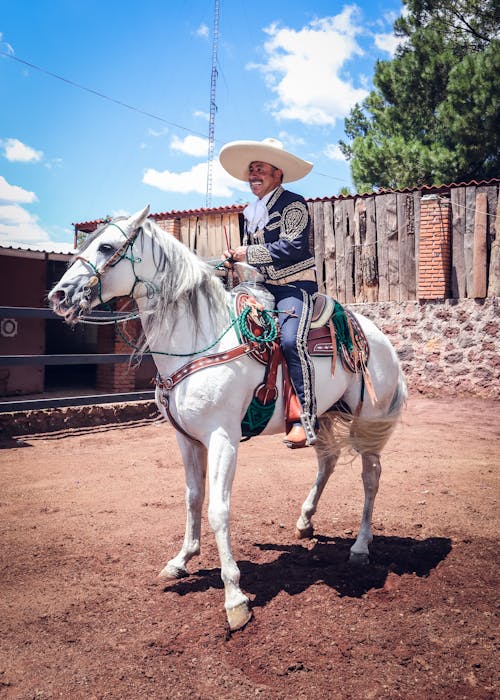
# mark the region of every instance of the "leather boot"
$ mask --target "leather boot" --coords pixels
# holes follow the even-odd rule
[[[306,447],[306,434],[304,429],[301,424],[295,424],[286,436],[283,442],[288,447],[292,449],[296,449]]]

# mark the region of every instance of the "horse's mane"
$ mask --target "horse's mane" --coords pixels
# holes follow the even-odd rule
[[[165,231],[150,219],[146,219],[139,232],[135,244],[136,256],[143,256],[146,251],[146,246],[151,245],[151,253],[156,272],[153,280],[147,280],[149,289],[147,310],[142,319],[144,332],[138,351],[139,358],[148,348],[154,348],[156,342],[168,323],[170,332],[174,329],[180,313],[192,319],[193,327],[193,337],[197,336],[202,320],[201,316],[202,310],[207,308],[213,326],[218,333],[222,327],[229,325],[229,312],[226,293],[221,280],[216,275],[213,269],[173,236]],[[77,254],[82,254],[110,223],[115,223],[128,219],[122,216],[105,222],[86,238]],[[209,304],[201,304],[203,298]],[[146,344],[146,334],[150,340]]]
[[[229,313],[226,294],[221,280],[216,275],[213,269],[173,236],[162,229],[151,219],[147,219],[139,235],[140,250],[144,250],[144,246],[148,244],[144,231],[149,234],[152,248],[151,252],[156,270],[155,279],[152,281],[157,291],[149,299],[148,312],[143,319],[144,331],[148,334],[150,347],[154,348],[155,341],[168,324],[172,331],[180,313],[191,318],[193,323],[193,334],[195,338],[203,320],[200,315],[208,309],[212,325],[217,330],[229,324]]]

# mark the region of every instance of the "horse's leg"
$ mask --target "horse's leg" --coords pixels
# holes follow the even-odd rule
[[[358,564],[367,564],[369,561],[369,546],[373,540],[372,527],[372,517],[375,498],[378,491],[381,468],[379,455],[367,452],[362,454],[362,477],[364,488],[365,498],[361,525],[357,538],[350,551],[350,562]]]
[[[169,561],[159,575],[162,578],[179,578],[189,575],[186,566],[190,559],[200,553],[201,512],[205,494],[206,471],[207,461],[207,450],[203,445],[178,435],[178,441],[185,469],[185,475],[186,485],[185,489],[186,511],[186,522],[184,542],[180,551],[174,558]]]
[[[232,554],[229,523],[231,490],[235,473],[239,435],[232,439],[225,430],[219,429],[211,434],[208,455],[210,494],[208,513],[208,519],[214,533],[221,563],[221,577],[223,581],[225,590],[225,606],[228,623],[232,631],[243,628],[252,616],[248,599],[242,592],[239,586],[240,572]]]
[[[322,453],[317,455],[318,461],[317,475],[315,482],[301,508],[301,514],[297,521],[295,534],[298,539],[312,538],[314,530],[311,518],[316,512],[318,503],[326,484],[334,469],[339,455],[333,451],[329,454]]]

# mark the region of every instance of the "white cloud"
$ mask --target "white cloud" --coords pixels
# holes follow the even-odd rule
[[[0,243],[19,243],[41,245],[50,242],[50,236],[39,224],[36,217],[32,215],[25,209],[17,204],[9,204],[5,205],[0,205]]]
[[[206,112],[201,110],[196,110],[193,114],[193,116],[202,118],[207,121],[209,121],[210,117],[209,113]]]
[[[161,137],[167,134],[169,130],[168,127],[163,127],[162,129],[156,130],[152,128],[148,128],[148,133],[150,136],[157,137]]]
[[[391,56],[394,55],[397,48],[401,42],[401,38],[397,37],[391,33],[386,33],[384,34],[375,34],[374,37],[375,44],[378,49],[387,53]]]
[[[73,246],[67,243],[59,243],[52,241],[50,235],[39,223],[38,218],[21,205],[34,203],[38,201],[35,193],[26,190],[21,187],[9,184],[4,177],[0,176],[0,244],[8,244],[21,247],[26,246],[40,247],[45,250],[71,251]],[[64,232],[70,235],[70,232]]]
[[[63,167],[63,159],[61,158],[52,158],[52,159],[44,164],[44,167],[49,170],[50,170]]]
[[[301,137],[295,136],[283,130],[278,133],[278,138],[285,144],[291,147],[299,146],[305,144],[305,140]]]
[[[176,150],[188,155],[196,157],[208,156],[208,139],[192,135],[188,135],[184,139],[180,139],[176,136],[173,137],[170,146],[172,150]]]
[[[195,193],[205,196],[207,187],[207,163],[203,162],[194,166],[188,171],[177,173],[166,170],[160,171],[153,169],[146,170],[143,177],[143,183],[164,191],[184,194]],[[218,197],[233,197],[233,190],[248,191],[248,184],[231,177],[221,166],[218,162],[214,160],[212,172],[212,195]]]
[[[200,37],[207,38],[209,35],[209,29],[207,25],[202,23],[197,29],[195,32],[196,35]]]
[[[26,190],[19,186],[9,184],[3,176],[0,176],[0,203],[31,203],[37,201],[35,193]]]
[[[17,139],[10,138],[1,142],[4,149],[4,155],[10,162],[37,162],[41,160],[43,156],[43,151],[38,151],[24,144]]]
[[[359,11],[355,6],[346,6],[339,15],[314,20],[298,31],[273,24],[264,30],[269,37],[264,46],[267,57],[265,64],[247,66],[257,68],[264,74],[268,85],[277,98],[269,108],[277,120],[292,119],[308,124],[333,126],[337,119],[345,117],[357,101],[361,101],[368,93],[365,89],[354,86],[351,80],[342,75],[343,67],[348,60],[363,53],[355,37],[362,32],[361,23],[356,24]]]
[[[12,46],[7,42],[3,42],[3,35],[1,31],[0,33],[0,45],[1,47],[7,54],[12,55],[14,54],[14,50]]]
[[[337,144],[327,144],[327,145],[324,151],[325,156],[331,160],[344,161],[346,160],[345,157]]]

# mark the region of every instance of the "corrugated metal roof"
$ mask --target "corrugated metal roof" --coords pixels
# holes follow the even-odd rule
[[[338,195],[314,198],[310,198],[306,201],[312,202],[329,201],[343,199],[365,198],[380,194],[403,193],[409,193],[419,191],[428,193],[441,192],[459,187],[479,186],[483,186],[495,184],[500,184],[500,178],[491,178],[491,179],[478,181],[474,180],[466,182],[453,183],[440,185],[424,185],[412,187],[393,189],[380,189],[375,191],[345,195]]]
[[[149,216],[156,221],[180,218],[187,218],[193,216],[197,216],[201,214],[206,215],[220,215],[238,213],[242,212],[246,204],[238,205],[235,204],[216,208],[203,208],[184,210],[173,210],[165,212],[153,213]],[[72,224],[77,230],[86,231],[93,231],[98,226],[104,223],[105,219],[97,219],[95,220]]]
[[[366,198],[378,194],[401,193],[407,193],[419,191],[428,192],[440,192],[458,187],[492,185],[493,184],[500,184],[500,178],[490,178],[492,179],[479,181],[473,180],[466,182],[454,182],[449,184],[437,185],[432,186],[428,185],[396,189],[382,189],[375,192],[358,193],[346,195],[336,195],[314,198],[307,198],[307,202],[314,202],[361,198]],[[235,204],[216,208],[203,208],[184,210],[174,210],[158,213],[154,213],[150,215],[155,221],[196,216],[201,214],[206,215],[217,215],[241,213],[246,205],[244,204]],[[103,223],[106,219],[96,219],[96,220],[72,224],[77,230],[86,231],[93,231],[99,225]]]
[[[18,242],[0,241],[0,250],[23,251],[27,251],[37,253],[57,254],[66,255],[71,255],[76,252],[72,244],[69,243],[48,241],[42,245],[32,244],[26,244]]]

